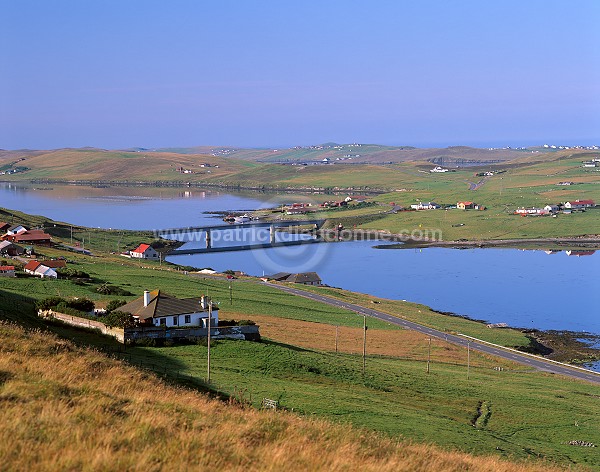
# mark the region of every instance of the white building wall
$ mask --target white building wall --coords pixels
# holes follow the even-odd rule
[[[169,328],[174,327],[189,327],[193,326],[206,327],[208,315],[208,311],[204,312],[190,313],[190,323],[185,323],[186,314],[172,315],[164,317],[154,318],[154,326],[165,326]],[[214,326],[218,326],[218,310],[213,309],[212,314],[213,321],[210,323]],[[164,324],[160,323],[164,319]]]

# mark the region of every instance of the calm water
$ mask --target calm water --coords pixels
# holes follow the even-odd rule
[[[426,304],[437,310],[448,311],[495,323],[500,322],[519,327],[593,332],[600,334],[600,291],[596,288],[600,275],[600,251],[589,256],[579,257],[569,256],[564,252],[549,255],[542,251],[526,251],[511,249],[475,249],[463,250],[440,248],[391,250],[373,249],[374,242],[348,242],[284,248],[252,250],[246,253],[207,254],[170,257],[172,262],[204,268],[241,270],[252,275],[282,271],[317,271],[326,284],[391,299],[403,299]]]
[[[376,250],[371,242],[349,242],[238,252],[171,257],[172,262],[199,267],[211,267],[217,270],[236,269],[255,275],[278,272],[317,271],[326,284],[383,297],[420,302],[442,311],[449,311],[492,322],[505,322],[512,326],[585,331],[600,334],[600,292],[597,287],[600,274],[600,251],[590,256],[568,257],[565,252],[549,255],[541,251],[525,251],[510,249],[484,249],[462,250],[434,248],[419,250]],[[193,189],[117,188],[101,188],[54,186],[51,191],[0,183],[0,206],[48,216],[55,219],[93,227],[136,229],[150,229],[221,223],[220,219],[202,213],[206,211],[248,210],[301,199],[291,195],[237,194]]]
[[[202,212],[231,211],[242,211],[275,206],[285,202],[321,200],[328,198],[322,195],[312,197],[285,194],[281,195],[258,193],[224,193],[217,190],[206,190],[191,188],[120,187],[98,188],[80,186],[28,185],[17,185],[0,182],[0,207],[10,208],[33,214],[43,215],[56,220],[92,227],[124,229],[142,229],[149,230],[170,228],[175,227],[222,224],[220,217]]]

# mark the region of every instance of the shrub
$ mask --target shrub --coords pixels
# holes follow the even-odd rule
[[[65,299],[61,297],[49,297],[42,300],[36,302],[36,308],[40,310],[49,310],[54,308],[58,305],[62,303],[66,303]]]
[[[72,279],[75,278],[83,278],[88,279],[90,278],[89,274],[80,270],[68,267],[64,267],[56,269],[57,274],[62,278]]]
[[[80,298],[67,301],[67,305],[72,308],[84,312],[92,312],[95,307],[94,302],[86,298]]]
[[[110,295],[129,296],[133,295],[132,293],[120,287],[111,285],[107,283],[104,283],[95,290],[99,293],[106,295]]]
[[[94,310],[94,303],[90,300],[85,298],[68,300],[61,297],[49,297],[47,298],[36,302],[36,308],[43,310],[48,310],[53,309],[67,314],[76,315],[72,311],[76,311],[78,316]],[[69,310],[69,312],[63,310]]]
[[[108,314],[102,318],[102,322],[109,327],[128,328],[135,326],[135,321],[133,317],[130,313],[126,313],[121,311],[115,310]]]
[[[60,303],[52,308],[56,311],[68,315],[88,318],[87,313],[80,310],[74,308],[69,305],[67,301]]]
[[[126,304],[126,300],[112,300],[107,304],[106,309],[106,313],[108,314],[112,312],[118,308]]]
[[[252,326],[257,324],[254,321],[250,320],[241,320],[236,324],[239,326]]]

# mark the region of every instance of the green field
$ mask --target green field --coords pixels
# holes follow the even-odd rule
[[[598,157],[596,153],[579,151],[532,154],[517,153],[526,156],[503,163],[461,168],[445,173],[429,173],[432,164],[421,161],[415,162],[298,166],[261,163],[249,160],[199,154],[180,154],[172,152],[124,152],[93,150],[60,150],[29,156],[22,162],[32,170],[5,177],[9,180],[75,180],[93,182],[111,180],[163,185],[207,184],[231,188],[286,189],[336,191],[353,194],[372,191],[388,192],[369,198],[381,204],[369,208],[314,213],[314,217],[331,219],[331,224],[343,223],[347,227],[384,230],[394,233],[412,234],[413,230],[434,230],[446,241],[462,239],[481,240],[566,237],[600,234],[600,220],[596,210],[568,215],[560,214],[556,217],[522,217],[512,214],[520,206],[541,206],[579,199],[600,200],[600,171],[581,167],[582,160]],[[452,209],[388,214],[391,203],[407,208],[419,201],[434,201],[442,205],[455,205],[459,201],[473,201],[486,207],[486,211]],[[477,177],[475,173],[491,169],[495,174],[489,177]],[[175,170],[181,167],[194,170],[194,174],[181,174]],[[458,148],[453,151],[456,158],[469,150]],[[564,181],[575,182],[569,186],[556,185]],[[213,167],[198,167],[206,163]]]
[[[362,357],[357,354],[334,354],[329,344],[318,349],[277,341],[277,333],[261,342],[218,341],[213,344],[211,384],[206,384],[206,347],[197,344],[166,347],[129,347],[125,350],[114,341],[91,332],[50,324],[48,328],[64,337],[109,351],[131,364],[147,368],[191,387],[231,396],[258,406],[263,397],[275,399],[283,406],[303,415],[321,417],[416,441],[432,442],[443,447],[471,452],[478,455],[493,454],[519,459],[543,457],[563,465],[571,464],[600,466],[595,449],[566,445],[572,439],[600,444],[598,389],[594,385],[556,377],[498,361],[503,370],[496,370],[492,359],[472,352],[469,373],[465,353],[444,362],[444,346],[435,346],[436,359],[427,375],[425,357],[411,359],[386,355],[369,355],[366,360],[366,376],[362,375]],[[87,297],[101,304],[116,298],[134,299],[145,289],[159,289],[181,298],[207,294],[220,303],[220,319],[260,316],[320,323],[329,332],[333,326],[362,327],[362,318],[351,312],[288,294],[250,279],[234,279],[231,303],[229,297],[229,280],[187,274],[172,265],[126,259],[102,249],[124,241],[142,237],[145,233],[107,232],[88,233],[87,238],[96,256],[83,256],[55,249],[39,249],[46,256],[66,255],[70,266],[88,273],[93,281],[79,284],[66,280],[44,280],[27,277],[3,280],[0,289],[0,317],[34,327],[46,327],[34,314],[34,301],[50,296]],[[421,305],[396,301],[378,300],[378,309],[443,330],[460,332],[505,345],[527,347],[531,341],[518,330],[490,330],[479,323],[436,313]],[[370,306],[373,298],[336,289],[314,289],[345,300]],[[376,343],[380,333],[401,329],[378,320],[369,320],[368,343]],[[106,281],[131,292],[129,297],[107,296],[97,293],[96,288]],[[70,237],[70,227],[46,220],[52,231],[63,232],[63,240]],[[42,218],[21,215],[29,224]],[[86,228],[77,228],[77,235],[86,235]]]
[[[307,349],[268,340],[259,343],[217,340],[212,349],[212,384],[206,386],[206,348],[199,345],[153,348],[147,347],[119,348],[115,342],[95,334],[60,326],[49,326],[52,330],[65,337],[108,350],[121,350],[119,357],[196,388],[209,389],[246,400],[257,406],[264,397],[278,400],[284,406],[304,415],[315,415],[418,441],[432,441],[439,445],[480,454],[496,453],[511,458],[544,457],[562,464],[573,463],[599,465],[594,449],[566,446],[567,441],[580,439],[598,444],[600,439],[595,420],[600,413],[596,386],[551,376],[514,366],[499,372],[489,367],[476,367],[479,355],[472,352],[470,377],[467,381],[466,357],[460,365],[435,362],[427,376],[424,362],[391,357],[371,356],[367,358],[366,377],[362,376],[361,356]],[[279,292],[259,284],[235,281],[234,301],[230,311],[252,318],[252,314],[268,314],[272,316],[321,322],[325,324],[360,327],[363,319],[352,313]],[[227,281],[199,280],[177,273],[125,266],[80,263],[76,265],[103,278],[133,291],[150,283],[176,295],[186,297],[203,291],[222,301],[221,318],[228,318]],[[46,281],[30,279],[13,279],[0,289],[0,309],[33,320],[24,311],[31,306],[31,299],[60,294],[97,297],[88,287],[77,286],[67,281]],[[476,323],[429,312],[419,321],[454,330],[457,322],[464,333],[472,325],[472,334],[477,334]],[[478,405],[488,401],[492,415],[477,429],[471,424],[476,420]],[[369,339],[376,339],[379,329],[395,329],[385,323],[369,320]],[[403,315],[425,309],[416,305],[398,303]],[[514,344],[521,333],[501,330],[509,344]],[[12,305],[18,293],[34,295]],[[486,328],[479,328],[483,334],[493,332]]]
[[[232,341],[218,341],[211,351],[211,379],[218,390],[250,401],[257,407],[264,397],[279,400],[281,405],[305,415],[313,415],[372,429],[419,442],[425,441],[478,454],[498,453],[505,457],[520,458],[544,457],[563,464],[575,463],[600,466],[600,461],[594,449],[567,446],[567,441],[580,438],[598,444],[600,440],[596,419],[600,413],[597,386],[560,379],[538,373],[472,368],[469,381],[465,366],[433,364],[431,374],[426,374],[425,363],[389,358],[368,358],[366,376],[362,378],[360,357],[300,349],[267,341],[260,343]],[[206,348],[201,346],[180,346],[165,348],[135,348],[129,351],[133,361],[151,362],[159,373],[165,369],[177,377],[191,376],[200,380],[206,376]],[[473,427],[481,402],[489,402],[491,414],[480,428]]]

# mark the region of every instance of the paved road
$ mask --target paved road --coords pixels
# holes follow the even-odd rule
[[[581,370],[564,366],[547,361],[541,358],[533,357],[472,340],[464,337],[450,334],[390,315],[386,313],[342,301],[335,298],[314,293],[290,287],[273,284],[267,284],[271,287],[290,293],[351,311],[420,332],[429,336],[435,337],[465,347],[469,344],[470,348],[484,353],[504,358],[544,372],[563,375],[595,383],[600,384],[600,375],[590,371]]]

